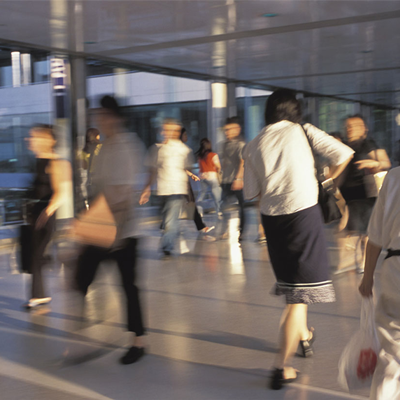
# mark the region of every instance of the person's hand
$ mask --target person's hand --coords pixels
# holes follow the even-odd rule
[[[145,204],[149,201],[151,193],[151,190],[149,189],[145,189],[142,193],[139,200],[139,204],[141,205]]]
[[[375,160],[371,160],[369,159],[367,160],[362,160],[355,162],[355,165],[357,165],[357,168],[361,170],[364,169],[379,169],[380,167],[380,162]]]
[[[372,295],[373,282],[373,278],[366,278],[365,275],[364,276],[359,287],[359,291],[362,296],[365,297],[371,297]]]
[[[238,191],[243,189],[243,180],[235,179],[232,184],[231,187],[232,190],[234,191]]]
[[[196,181],[200,181],[200,178],[194,174],[193,174],[190,176],[192,180]]]
[[[38,230],[44,227],[50,217],[51,217],[52,213],[49,212],[48,208],[47,208],[43,210],[39,216],[36,221],[35,228],[36,229]]]

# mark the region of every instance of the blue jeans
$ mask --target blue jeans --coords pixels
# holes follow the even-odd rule
[[[203,210],[201,204],[200,204],[204,199],[207,193],[208,189],[211,189],[211,193],[212,197],[215,206],[215,210],[218,214],[220,211],[220,207],[222,190],[218,181],[219,180],[215,178],[213,179],[202,179],[200,183],[201,187],[201,192],[197,200],[197,203],[199,203],[199,208],[200,214],[203,214]]]
[[[161,240],[161,247],[163,251],[172,252],[176,241],[179,235],[179,216],[182,208],[186,200],[184,195],[171,195],[169,196],[161,196],[164,200],[164,205],[162,210],[165,227],[164,234]]]

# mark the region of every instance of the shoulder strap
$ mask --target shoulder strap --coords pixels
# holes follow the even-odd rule
[[[310,139],[307,133],[307,131],[304,126],[306,124],[299,124],[301,127],[306,137],[308,142],[313,154],[314,154],[313,148],[311,144]]]

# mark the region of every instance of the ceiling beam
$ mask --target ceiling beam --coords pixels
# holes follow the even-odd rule
[[[291,75],[274,77],[264,78],[255,78],[259,81],[267,81],[282,80],[302,78],[308,78],[328,76],[353,74],[360,73],[378,72],[385,71],[400,70],[400,65],[395,67],[387,67],[377,68],[365,69],[346,71],[331,72],[323,73],[308,74],[300,75]]]
[[[400,18],[400,10],[393,11],[334,19],[288,25],[276,27],[259,29],[246,31],[242,31],[216,35],[206,36],[195,38],[170,41],[146,45],[134,46],[111,50],[95,53],[107,56],[112,56],[159,50],[170,48],[184,47],[232,40],[236,40],[257,37],[280,34],[298,32],[316,29],[334,27],[387,20]]]

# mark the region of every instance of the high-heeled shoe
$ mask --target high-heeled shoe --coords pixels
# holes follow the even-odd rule
[[[313,356],[314,352],[314,351],[312,346],[314,342],[316,337],[315,332],[315,330],[311,330],[312,337],[310,339],[304,340],[300,340],[299,344],[300,350],[300,355],[303,357],[307,358]]]
[[[300,372],[296,371],[297,375],[293,378],[285,379],[283,374],[285,370],[281,369],[275,368],[272,374],[270,379],[269,386],[272,390],[279,390],[285,385],[293,382],[297,380],[298,378],[299,373]]]

